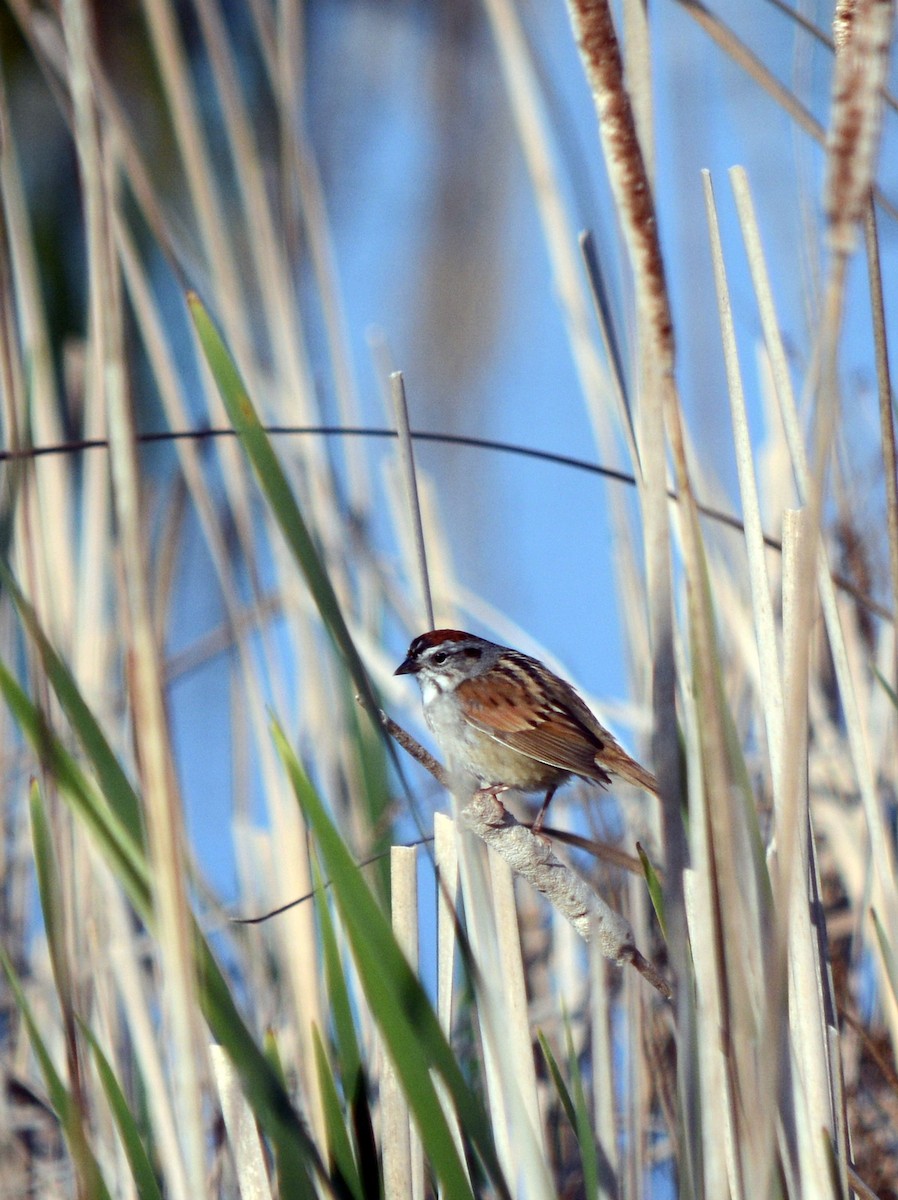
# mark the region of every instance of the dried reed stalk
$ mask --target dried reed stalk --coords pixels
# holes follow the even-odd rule
[[[92,361],[90,383],[104,399],[109,422],[110,464],[122,567],[122,605],[125,615],[134,741],[142,779],[149,847],[153,864],[154,906],[158,925],[160,957],[165,977],[164,1001],[171,1024],[175,1087],[178,1099],[187,1172],[193,1192],[200,1195],[204,1184],[201,1084],[202,1068],[192,944],[186,890],[182,814],[168,737],[160,660],[149,607],[148,576],[133,418],[126,382],[122,299],[118,266],[113,253],[114,158],[102,138],[93,85],[96,55],[87,10],[78,0],[65,0],[62,11],[70,71],[79,168],[86,208]]]
[[[384,1156],[383,1163],[385,1200],[421,1200],[423,1189],[423,1160],[420,1154],[420,1147],[410,1116],[408,1103],[403,1093],[399,1076],[385,1053],[381,1087]],[[418,955],[418,915],[417,911],[416,848],[395,846],[390,854],[391,873],[392,921],[397,940],[413,970],[417,971]]]
[[[463,806],[460,813],[465,825],[505,860],[514,872],[527,879],[586,940],[597,944],[605,956],[619,964],[630,963],[667,999],[671,996],[670,986],[635,947],[632,932],[624,919],[607,906],[588,885],[556,857],[548,845],[515,819],[495,797],[477,792]],[[443,786],[451,787],[451,778],[443,766],[426,751],[411,735],[385,714],[381,712],[381,720],[391,736]]]

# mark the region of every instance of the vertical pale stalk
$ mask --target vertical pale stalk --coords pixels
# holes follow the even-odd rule
[[[421,595],[421,607],[429,630],[435,627],[433,604],[428,572],[425,540],[418,492],[414,454],[404,382],[401,372],[396,371],[390,374],[390,388],[395,424],[397,428],[401,469],[406,501],[413,528],[417,574]]]
[[[271,1190],[269,1185],[263,1150],[255,1117],[244,1097],[238,1075],[222,1047],[212,1043],[209,1048],[212,1071],[235,1166],[241,1200],[271,1200]]]
[[[646,1058],[644,1048],[646,1034],[642,998],[644,985],[635,972],[628,971],[624,973],[623,986],[622,1013],[627,1047],[626,1054],[627,1071],[625,1089],[628,1133],[623,1161],[622,1183],[624,1195],[631,1200],[641,1200],[645,1195],[647,1128]]]
[[[526,985],[512,871],[508,864],[496,854],[489,854],[489,865],[500,957],[498,963],[502,995],[501,1002],[505,1020],[505,1032],[511,1053],[517,1065],[516,1081],[521,1093],[522,1104],[533,1131],[537,1151],[547,1162],[547,1149],[539,1106],[537,1083],[529,1018]]]
[[[438,941],[437,964],[437,1012],[442,1030],[450,1044],[452,1036],[453,1002],[457,940],[458,862],[455,824],[445,813],[434,812],[434,858],[437,875],[437,935]],[[463,1163],[465,1159],[460,1131],[456,1114],[441,1079],[435,1081],[449,1127]],[[441,1184],[439,1191],[440,1200],[447,1200]]]
[[[148,600],[148,579],[135,439],[125,375],[121,300],[118,271],[112,252],[112,178],[102,149],[91,79],[93,57],[86,10],[81,0],[66,0],[63,6],[64,29],[70,62],[76,140],[87,228],[93,385],[104,394],[109,426],[110,460],[129,642],[129,680],[135,743],[142,781],[154,886],[154,901],[164,982],[164,1002],[171,1029],[173,1066],[192,1194],[201,1195],[205,1180],[201,1108],[193,952],[184,879],[182,815],[171,761],[159,658]]]
[[[647,484],[644,505],[650,624],[653,639],[655,736],[653,749],[664,809],[668,930],[673,962],[688,961],[682,913],[682,873],[686,860],[680,814],[679,751],[676,718],[673,612],[665,473],[664,432],[669,440],[678,493],[692,666],[701,746],[700,767],[706,799],[703,817],[708,823],[708,887],[706,917],[714,926],[714,970],[720,973],[714,1000],[721,1005],[719,1028],[729,1032],[727,1117],[743,1105],[753,1112],[756,1098],[751,1053],[756,1033],[745,993],[732,986],[743,971],[738,952],[751,932],[741,922],[756,920],[758,913],[744,904],[739,870],[726,734],[720,692],[714,618],[676,385],[674,335],[651,187],[626,90],[613,18],[607,0],[568,0],[571,19],[594,100],[608,176],[629,255],[636,304],[645,413],[643,467]],[[692,1021],[683,1013],[679,1025],[682,1040],[678,1062],[682,1110],[687,1119],[697,1111],[689,1041]],[[740,1194],[753,1156],[734,1133],[734,1189]],[[697,1160],[697,1132],[692,1124],[687,1130],[690,1159]],[[684,989],[679,989],[681,1008],[688,1003]]]
[[[447,1040],[451,1038],[452,1026],[455,959],[457,944],[456,922],[457,918],[456,906],[458,887],[458,863],[454,822],[444,813],[434,812],[434,855],[438,881],[437,907],[438,923],[438,975],[437,1008],[440,1023]]]
[[[721,240],[710,174],[703,172],[706,208],[735,444],[747,550],[756,642],[760,669],[760,689],[764,702],[764,715],[775,802],[778,797],[782,766],[782,734],[783,692],[757,490],[752,463],[752,452]],[[759,1038],[757,1078],[761,1093],[776,1094],[778,1077],[782,1069],[778,1049],[781,1039],[779,972],[773,971],[773,983],[767,985],[767,995],[772,1001],[766,1012],[759,1004],[758,1021],[766,1033]],[[775,1132],[775,1105],[760,1109],[752,1123],[760,1140],[760,1160],[772,1162]],[[775,939],[769,939],[767,959],[761,973],[780,962],[779,947]]]
[[[611,1179],[607,1179],[603,1171],[599,1176],[599,1200],[615,1200],[617,1193],[615,1183],[619,1178],[620,1165],[619,1161],[616,1110],[614,1057],[611,1030],[610,965],[593,940],[589,945],[590,981],[589,999],[591,1026],[593,1120],[597,1144],[602,1159],[609,1164]]]
[[[795,648],[800,642],[794,624],[799,615],[795,601],[800,579],[803,537],[807,536],[801,511],[785,513],[783,549],[783,640],[789,693],[799,712],[792,752],[797,764],[805,763],[793,790],[786,792],[788,811],[774,797],[778,835],[779,875],[785,879],[782,895],[787,933],[789,1017],[790,1043],[792,1047],[792,1081],[797,1133],[799,1165],[803,1194],[826,1195],[830,1153],[821,1131],[834,1138],[834,1117],[830,1092],[826,1033],[827,1025],[821,986],[821,969],[809,898],[810,866],[808,841],[811,828],[807,783],[807,680],[795,676],[807,668],[803,660],[796,661]]]
[[[898,455],[896,451],[896,442],[883,290],[875,205],[871,196],[868,200],[864,224],[866,253],[871,302],[872,322],[874,340],[886,503],[890,574],[893,610],[898,610]],[[894,640],[891,682],[893,690],[898,691],[898,637]]]
[[[722,244],[710,175],[703,171],[703,178],[713,266],[730,404],[746,544],[765,724],[774,788],[779,783],[782,756],[782,681],[777,644],[757,486],[754,474],[752,449]]]
[[[514,1194],[524,1200],[547,1200],[555,1195],[548,1166],[540,1148],[540,1138],[526,1110],[519,1078],[519,1063],[509,1043],[502,991],[496,976],[495,964],[501,961],[500,940],[488,875],[489,851],[479,839],[462,828],[459,844],[459,862],[467,930],[477,971],[475,984],[490,1113],[499,1161]],[[453,792],[453,802],[457,809],[470,801],[472,796]]]
[[[735,1138],[732,1098],[727,1075],[727,1065],[720,1035],[724,1023],[716,960],[718,951],[714,944],[714,931],[706,916],[711,900],[706,866],[684,872],[684,900],[690,936],[689,942],[695,977],[695,1043],[698,1060],[698,1098],[704,1118],[700,1123],[704,1195],[710,1198],[733,1196],[737,1200],[742,1194],[735,1171],[733,1149]],[[703,830],[696,821],[696,836],[703,843]],[[697,747],[693,747],[693,755],[697,756]]]
[[[699,1173],[702,1169],[706,1196],[711,1197],[743,1194],[741,1170],[736,1156],[738,1119],[728,1052],[732,1044],[723,960],[724,949],[715,907],[715,892],[709,821],[706,811],[709,802],[701,767],[702,746],[696,697],[691,689],[683,689],[682,699],[686,770],[690,782],[690,866],[684,873],[684,904],[689,933],[688,950],[694,973],[695,998],[681,1007],[678,1031],[678,1057],[695,1056],[696,1073],[685,1076],[689,1087],[680,1103],[692,1106],[687,1114],[681,1168],[689,1172],[694,1193],[700,1194]],[[682,679],[689,679],[689,668],[682,636],[675,641],[677,674]]]
[[[855,675],[851,668],[834,585],[824,547],[818,546],[816,553],[816,578],[844,714],[849,749],[868,825],[874,880],[872,903],[879,911],[888,913],[887,925],[898,929],[898,901],[893,884],[895,876],[891,838],[886,831],[887,823],[873,779],[868,732],[861,711],[862,678]],[[820,493],[805,446],[786,357],[782,341],[755,213],[744,173],[736,170],[732,180],[754,288],[756,295],[799,498],[805,503]],[[786,694],[784,745],[787,751],[792,744],[789,699]],[[810,631],[806,612],[805,621],[798,623],[798,635],[806,637]],[[889,1009],[894,1029],[898,1027],[898,1015],[891,1005]]]
[[[384,1187],[387,1200],[423,1200],[423,1161],[419,1140],[411,1122],[409,1110],[397,1075],[391,1063],[386,1061],[382,1079],[383,1149]],[[415,847],[401,847],[393,846],[390,853],[391,874],[392,924],[398,942],[413,970],[417,971],[418,952],[417,875],[417,852]]]

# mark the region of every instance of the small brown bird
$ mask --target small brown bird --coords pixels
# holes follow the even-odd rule
[[[555,791],[573,775],[608,786],[612,773],[657,795],[657,779],[623,750],[572,687],[535,658],[460,630],[433,630],[416,638],[395,674],[414,674],[420,684],[425,718],[452,770],[467,772],[481,783],[483,790],[496,794],[511,789],[546,794],[532,831],[538,834]]]

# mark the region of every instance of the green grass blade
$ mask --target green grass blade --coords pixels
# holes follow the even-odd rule
[[[79,1180],[80,1194],[92,1200],[111,1200],[110,1194],[95,1157],[87,1141],[79,1107],[54,1065],[16,973],[4,949],[0,946],[0,960],[17,1006],[26,1024],[30,1040],[41,1069],[51,1104],[59,1119]]]
[[[582,1193],[588,1200],[598,1200],[599,1188],[599,1165],[597,1148],[593,1131],[591,1116],[586,1099],[581,1070],[573,1044],[569,1025],[566,1021],[566,1030],[569,1066],[569,1070],[573,1083],[573,1100],[575,1111],[575,1126],[583,1170]]]
[[[538,1029],[537,1037],[556,1090],[561,1105],[573,1130],[577,1132],[577,1116],[573,1101],[554,1054],[543,1032]]]
[[[7,563],[0,558],[0,585],[9,592],[22,621],[38,652],[44,669],[73,729],[92,764],[102,791],[135,844],[142,845],[144,835],[138,796],[89,707],[85,702],[71,673],[42,630],[33,608],[21,591]]]
[[[353,696],[347,696],[349,738],[360,785],[358,792],[360,808],[372,837],[369,857],[379,856],[371,866],[371,871],[375,876],[378,895],[385,900],[390,894],[390,870],[389,853],[391,842],[391,791],[389,772],[390,754],[394,747],[383,739],[383,729],[379,721],[375,725],[369,713],[363,710]]]
[[[163,1200],[163,1195],[149,1156],[144,1146],[137,1123],[109,1062],[91,1031],[85,1024],[81,1022],[81,1029],[90,1045],[101,1084],[122,1142],[140,1200]]]
[[[352,1005],[329,906],[317,862],[314,855],[312,861],[315,885],[315,899],[325,972],[328,1000],[339,1061],[339,1071],[345,1098],[351,1113],[358,1167],[365,1196],[376,1195],[381,1190],[380,1170],[368,1093],[368,1084],[352,1014]]]
[[[64,943],[63,901],[57,860],[42,798],[38,784],[35,780],[31,786],[29,799],[33,847],[40,903],[56,989],[64,1012],[67,1008],[71,1015],[71,983]]]
[[[586,1101],[581,1072],[570,1037],[570,1029],[567,1025],[569,1070],[574,1083],[573,1096],[562,1075],[561,1070],[548,1042],[541,1031],[536,1034],[563,1109],[576,1138],[580,1154],[583,1176],[578,1193],[591,1200],[598,1197],[599,1173],[601,1168],[606,1176],[606,1191],[610,1194],[617,1193],[613,1183],[613,1172],[603,1155],[600,1169],[599,1151],[596,1145],[590,1111]]]
[[[452,1098],[462,1130],[476,1150],[499,1195],[510,1196],[494,1151],[488,1119],[477,1096],[468,1087],[424,990],[398,946],[389,923],[377,903],[281,730],[275,725],[273,734],[308,823],[315,834],[353,954],[361,984],[388,1048],[432,1166],[447,1195],[462,1197],[473,1195],[429,1074],[433,1067],[440,1073]]]
[[[349,992],[344,974],[332,918],[323,886],[317,860],[313,857],[313,878],[315,886],[315,898],[324,965],[330,1015],[341,1064],[341,1076],[347,1088],[351,1088],[362,1071],[362,1059],[353,1019]]]
[[[312,1176],[314,1172],[323,1181],[327,1181],[327,1171],[315,1145],[291,1103],[277,1072],[252,1037],[236,1007],[227,984],[205,940],[197,929],[195,941],[201,1007],[210,1030],[229,1055],[240,1077],[246,1098],[273,1143],[278,1167],[280,1197],[294,1197],[298,1200],[313,1200],[317,1195]]]
[[[889,981],[894,998],[898,1001],[898,959],[883,927],[878,914],[875,910],[871,911],[877,938],[882,956],[885,964]]]
[[[113,870],[139,912],[145,916],[151,908],[151,892],[146,859],[119,818],[52,731],[42,711],[30,700],[6,666],[0,660],[0,690],[14,718],[45,768],[56,781],[66,801],[97,839]]]
[[[664,893],[663,886],[653,865],[641,844],[637,843],[637,852],[642,865],[648,888],[651,901],[657,916],[662,933],[666,940],[667,934],[664,905]]]
[[[286,1089],[287,1085],[286,1077],[276,1035],[272,1029],[268,1028],[265,1032],[263,1040],[263,1051],[268,1062],[282,1086]]]
[[[888,696],[893,706],[898,709],[898,694],[878,668],[874,665],[873,670],[876,677]]]
[[[331,1172],[344,1184],[355,1200],[365,1200],[360,1177],[347,1131],[334,1075],[319,1031],[316,1026],[313,1032],[316,1067],[325,1122]]]
[[[284,471],[245,387],[238,369],[201,301],[194,292],[187,295],[188,306],[202,349],[215,380],[233,426],[249,458],[261,489],[288,545],[305,577],[311,593],[331,638],[342,655],[357,688],[370,712],[376,712],[378,705],[374,691],[344,620],[337,597],[313,537],[300,510]]]
[[[281,1196],[304,1200],[314,1200],[316,1194],[311,1172],[326,1180],[327,1172],[316,1148],[293,1107],[280,1080],[246,1028],[205,939],[195,927],[195,950],[202,1011],[214,1036],[224,1046],[239,1073],[247,1097],[273,1144],[282,1169]],[[0,661],[0,689],[16,721],[76,815],[83,820],[143,920],[152,928],[154,919],[148,863],[141,847],[136,845],[122,823],[51,730],[42,712],[26,695],[4,664]]]

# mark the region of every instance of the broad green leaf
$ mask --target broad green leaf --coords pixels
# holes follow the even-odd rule
[[[144,835],[138,796],[91,710],[85,702],[71,673],[42,630],[33,608],[20,589],[6,562],[0,558],[0,584],[7,589],[40,656],[43,667],[74,731],[91,762],[101,790],[134,843],[139,846],[143,845]]]
[[[314,894],[323,954],[328,1000],[339,1060],[339,1073],[345,1098],[351,1113],[358,1167],[365,1195],[378,1194],[380,1189],[380,1170],[368,1094],[368,1086],[352,1014],[352,1006],[330,910],[317,861],[313,854],[312,861],[315,890]]]
[[[378,895],[384,900],[390,896],[390,874],[389,855],[392,823],[390,819],[391,795],[388,766],[388,755],[396,748],[385,742],[380,722],[375,725],[370,714],[352,696],[346,695],[345,700],[354,764],[361,786],[357,792],[367,826],[371,832],[370,857],[376,856],[372,869],[375,875]],[[415,813],[419,829],[422,824]]]
[[[195,947],[201,1006],[210,1030],[229,1055],[240,1077],[246,1098],[273,1143],[277,1160],[280,1196],[311,1200],[318,1195],[312,1179],[313,1172],[323,1181],[327,1181],[327,1172],[316,1146],[292,1105],[279,1076],[252,1037],[238,1012],[226,982],[208,946],[199,931],[195,929]]]
[[[340,1074],[346,1088],[352,1088],[362,1071],[362,1060],[352,1014],[351,1002],[332,919],[317,860],[313,855],[312,864],[316,907],[323,954],[329,1008],[340,1059]]]
[[[142,915],[149,913],[151,902],[150,876],[145,856],[115,812],[52,731],[42,711],[31,701],[6,666],[0,660],[0,689],[13,716],[43,765],[56,781],[66,801],[95,837],[132,902]]]
[[[286,1089],[287,1082],[277,1038],[273,1030],[269,1028],[265,1032],[263,1040],[263,1051],[267,1060],[282,1086]]]
[[[215,380],[233,426],[249,458],[261,489],[288,545],[305,577],[310,591],[332,640],[342,655],[352,677],[369,711],[376,712],[378,705],[374,691],[347,627],[335,592],[312,534],[303,516],[277,455],[252,403],[237,367],[198,296],[192,292],[187,295],[188,307],[204,354]]]
[[[315,1056],[320,1096],[325,1120],[331,1173],[341,1179],[356,1200],[365,1200],[362,1186],[347,1130],[335,1080],[319,1030],[316,1026],[313,1030]]]
[[[468,1087],[424,990],[401,951],[388,922],[282,732],[276,725],[273,734],[307,821],[316,838],[355,961],[359,979],[391,1057],[419,1131],[425,1151],[447,1195],[454,1197],[473,1196],[430,1075],[431,1068],[439,1072],[451,1096],[463,1131],[476,1148],[485,1169],[500,1196],[510,1196],[495,1154],[489,1122],[477,1096]]]
[[[81,1022],[81,1028],[91,1047],[98,1074],[124,1148],[140,1200],[162,1200],[162,1193],[149,1156],[144,1146],[137,1123],[109,1062],[89,1028]]]

